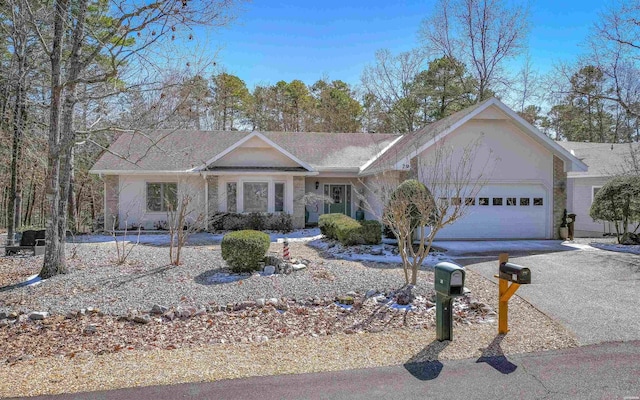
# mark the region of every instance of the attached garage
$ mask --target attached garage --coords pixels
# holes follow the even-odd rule
[[[444,228],[437,235],[437,239],[456,239],[460,238],[473,239],[543,239],[549,237],[551,231],[549,216],[551,211],[548,190],[541,184],[523,184],[521,185],[492,185],[484,187],[477,197],[464,200],[471,204],[466,215],[455,223]]]

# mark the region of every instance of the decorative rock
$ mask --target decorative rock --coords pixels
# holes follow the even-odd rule
[[[9,325],[9,321],[8,323],[7,319],[1,319],[0,322],[0,327],[5,327]]]
[[[88,335],[89,334],[93,334],[97,332],[97,328],[96,326],[91,324],[92,325],[88,325],[84,328],[83,333]]]
[[[255,341],[259,343],[267,342],[270,339],[266,336],[258,336]]]
[[[3,320],[8,318],[8,314],[5,312],[0,312],[0,320]]]
[[[174,311],[168,311],[162,315],[170,321],[173,321],[175,318],[176,317]]]
[[[374,289],[371,289],[367,291],[365,295],[365,298],[370,298],[374,296],[378,293],[378,291]]]
[[[92,307],[87,307],[86,311],[87,313],[96,314],[100,313],[100,310],[98,308]]]
[[[288,262],[279,262],[281,263],[277,264],[278,268],[278,272],[281,274],[287,274],[287,275],[291,273],[293,269],[292,266],[292,264]]]
[[[260,307],[264,307],[266,303],[266,300],[263,298],[258,298],[260,299],[256,299],[256,302],[255,300],[256,305]]]
[[[202,308],[197,309],[193,316],[197,316],[204,315],[208,312],[207,311],[205,307],[200,307]]]
[[[11,319],[17,319],[19,315],[16,311],[13,311],[9,313],[8,318]]]
[[[355,297],[357,297],[357,293],[354,291],[350,291],[346,293],[346,296]]]
[[[185,319],[191,317],[192,313],[187,309],[180,307],[178,307],[175,311],[175,315],[176,317]],[[231,309],[233,309],[233,305],[231,305]]]
[[[29,319],[34,320],[43,320],[49,316],[49,313],[47,312],[33,312],[29,314]]]
[[[395,299],[397,304],[400,305],[408,305],[412,303],[414,299],[414,294],[413,296],[412,289],[413,287],[410,285],[405,288],[398,290],[395,295]]]
[[[154,304],[151,309],[150,312],[151,314],[160,315],[166,313],[168,310],[168,308],[164,306],[156,304]]]
[[[300,262],[301,263],[307,266],[311,265],[311,261],[307,259],[301,259]]]
[[[298,271],[307,268],[307,265],[306,265],[302,263],[298,263],[300,264],[296,264],[292,265],[293,272],[294,271]]]
[[[471,290],[466,287],[463,288],[463,293],[464,295],[472,293],[471,292]]]
[[[279,302],[277,298],[270,298],[267,300],[267,304],[273,305],[274,307],[278,305]]]
[[[252,301],[244,301],[240,303],[237,303],[234,308],[235,311],[238,311],[253,307],[257,304],[256,303]]]
[[[347,305],[352,305],[354,304],[354,300],[352,296],[341,296],[337,298],[338,303],[344,304]]]
[[[373,248],[375,249],[371,249],[370,254],[373,255],[379,256],[383,255],[383,249],[381,248]]]
[[[147,314],[143,314],[145,315],[136,315],[133,319],[134,322],[142,324],[147,324],[151,322],[151,317]]]
[[[272,265],[268,265],[264,267],[263,271],[264,275],[268,276],[273,275],[276,271],[276,267]]]

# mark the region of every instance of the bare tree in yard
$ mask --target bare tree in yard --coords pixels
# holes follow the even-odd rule
[[[460,60],[465,63],[477,81],[478,102],[489,98],[497,88],[508,83],[508,77],[503,68],[504,62],[518,56],[524,48],[529,26],[529,15],[528,8],[518,4],[511,3],[507,0],[439,0],[434,8],[434,12],[422,22],[420,36],[426,49],[437,54]]]
[[[178,195],[176,204],[167,207],[168,226],[170,237],[170,246],[169,251],[170,263],[176,266],[180,265],[181,252],[189,236],[193,233],[204,228],[206,221],[205,215],[197,210],[201,208],[198,205],[194,206],[194,196],[184,188]]]
[[[366,209],[372,213],[389,228],[397,240],[405,276],[405,283],[413,285],[417,283],[419,269],[428,255],[436,235],[442,228],[455,223],[469,212],[470,208],[475,205],[476,197],[492,173],[495,160],[490,151],[486,156],[478,154],[482,137],[461,148],[455,148],[443,140],[433,145],[423,160],[416,163],[413,173],[417,179],[406,180],[400,184],[398,171],[383,172],[368,181],[362,182],[366,192],[358,194]]]
[[[392,117],[392,130],[396,132],[412,132],[417,129],[417,112],[420,107],[414,90],[414,80],[424,66],[426,59],[424,52],[416,50],[401,53],[395,56],[388,50],[380,50],[376,52],[376,64],[365,67],[361,77],[361,83],[365,93],[373,97],[383,107],[385,112]]]
[[[89,85],[117,81],[119,71],[127,63],[141,65],[153,58],[152,49],[162,43],[162,39],[200,25],[225,26],[232,18],[231,12],[234,0],[188,2],[183,0],[95,3],[86,0],[55,0],[49,13],[52,31],[41,29],[33,12],[31,16],[43,50],[50,59],[51,69],[48,167],[46,191],[49,207],[49,214],[47,220],[47,242],[43,266],[39,276],[46,278],[67,271],[64,251],[67,222],[67,201],[70,191],[70,180],[73,163],[72,151],[77,136],[74,124],[79,84]],[[122,90],[115,84],[116,93]],[[45,12],[49,6],[43,5]]]
[[[601,14],[600,19],[595,25],[589,41],[591,52],[589,62],[593,63],[605,74],[610,84],[610,92],[605,94],[602,98],[616,102],[622,106],[626,112],[632,115],[636,118],[640,118],[640,84],[637,78],[640,71],[640,1],[634,0],[626,2],[614,2],[605,13]]]

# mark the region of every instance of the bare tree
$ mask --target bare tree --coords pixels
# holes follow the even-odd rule
[[[189,236],[193,233],[204,228],[206,221],[204,214],[198,212],[199,206],[193,207],[193,203],[194,197],[184,189],[179,195],[178,204],[167,207],[168,226],[170,237],[170,247],[169,249],[170,263],[176,266],[180,265],[181,252]]]
[[[415,92],[413,88],[414,79],[423,68],[426,60],[424,52],[417,50],[404,52],[394,56],[388,49],[376,51],[376,64],[365,67],[361,77],[361,84],[365,93],[373,96],[377,102],[383,106],[387,114],[392,116],[393,130],[397,132],[412,132],[417,129],[416,123],[418,110],[420,105],[415,98]]]
[[[419,180],[407,180],[398,186],[402,178],[397,171],[384,172],[371,179],[362,180],[365,190],[357,194],[365,208],[385,224],[393,233],[398,242],[399,253],[402,259],[406,283],[413,285],[417,284],[418,271],[428,254],[438,232],[443,228],[454,223],[466,215],[475,202],[475,198],[493,172],[495,159],[490,151],[486,157],[480,157],[479,152],[482,136],[463,148],[454,148],[443,140],[433,145],[426,155],[412,162],[413,168],[412,174]]]
[[[43,49],[50,56],[51,70],[48,171],[46,190],[50,210],[47,221],[47,243],[41,277],[46,278],[66,271],[64,249],[67,220],[67,200],[69,196],[73,162],[72,151],[77,137],[74,124],[79,85],[114,81],[124,64],[135,62],[139,67],[154,55],[149,51],[162,42],[161,38],[170,37],[175,32],[188,32],[194,26],[205,25],[225,26],[232,18],[230,12],[235,0],[221,0],[202,2],[189,2],[181,0],[140,2],[112,2],[95,7],[86,0],[72,3],[68,0],[55,0],[51,12],[53,31],[51,38],[33,22]]]
[[[524,48],[529,28],[529,11],[527,7],[504,0],[438,0],[433,13],[423,21],[419,34],[425,48],[439,56],[444,55],[465,63],[477,81],[478,102],[492,96],[492,92],[508,82],[508,77],[503,68],[504,61],[511,59],[519,55]]]

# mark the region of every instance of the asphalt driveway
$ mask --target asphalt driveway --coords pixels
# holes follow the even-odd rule
[[[574,332],[581,344],[591,344],[609,341],[640,340],[640,256],[595,249],[588,246],[562,251],[550,248],[544,253],[530,254],[526,252],[512,252],[510,258],[511,262],[530,268],[532,272],[532,284],[520,286],[517,294],[548,315],[554,318]],[[452,255],[456,262],[494,281],[498,266],[495,251],[485,255],[475,253]],[[509,318],[517,318],[516,314]]]

